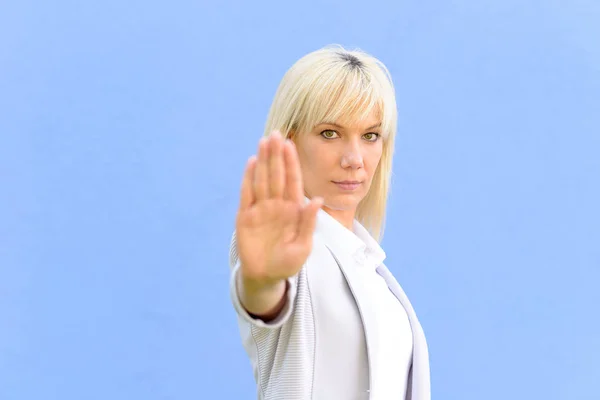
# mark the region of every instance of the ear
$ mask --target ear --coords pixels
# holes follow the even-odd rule
[[[292,130],[288,131],[286,135],[284,135],[285,138],[294,141],[296,140],[296,130],[294,129],[290,129]]]

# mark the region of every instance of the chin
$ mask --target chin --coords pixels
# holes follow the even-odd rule
[[[357,194],[345,194],[343,195],[337,195],[329,196],[325,197],[324,202],[324,206],[330,209],[335,210],[343,211],[356,210],[360,201],[365,197]]]

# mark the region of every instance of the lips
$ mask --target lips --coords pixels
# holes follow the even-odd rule
[[[343,181],[333,181],[339,188],[345,191],[353,191],[357,189],[361,184],[362,182],[358,181],[354,181],[347,180]]]

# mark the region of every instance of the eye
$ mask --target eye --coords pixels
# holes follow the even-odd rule
[[[377,141],[379,139],[380,135],[380,134],[372,132],[371,132],[363,135],[363,138],[368,141],[373,142]]]
[[[332,130],[325,130],[321,132],[320,135],[326,139],[334,139],[340,136],[338,134],[336,131]]]

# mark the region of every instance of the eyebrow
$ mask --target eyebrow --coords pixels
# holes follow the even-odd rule
[[[341,129],[345,129],[345,127],[341,125],[334,123],[328,122],[324,122],[318,125],[328,125],[336,127]],[[365,130],[369,130],[381,127],[382,123],[378,123],[376,124],[365,129]]]

